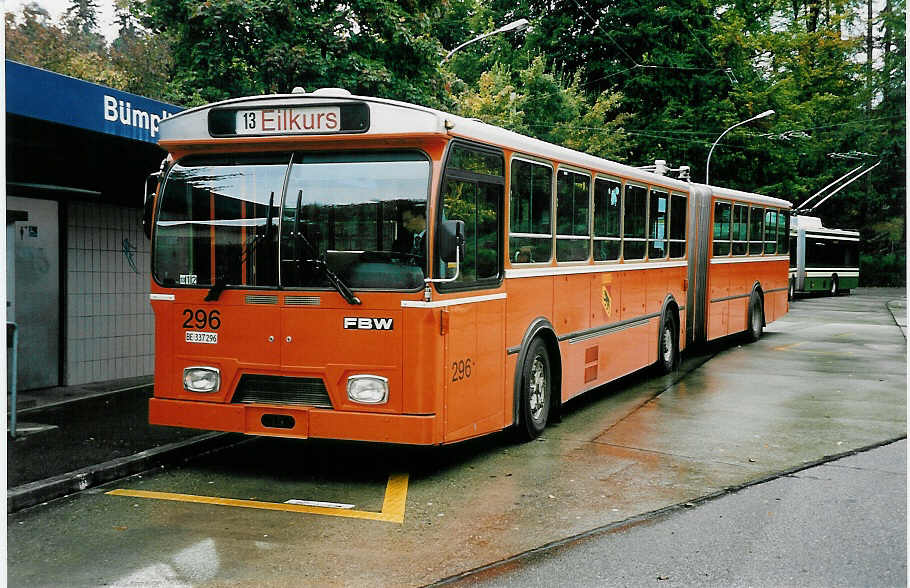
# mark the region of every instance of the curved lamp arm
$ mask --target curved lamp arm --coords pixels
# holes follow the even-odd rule
[[[724,131],[714,142],[709,152],[706,165],[706,173],[705,184],[709,184],[709,171],[711,155],[712,155],[715,148],[721,139],[730,131],[737,127],[745,124],[771,115],[776,112],[772,109],[763,112],[750,118],[735,124]]]
[[[480,35],[456,47],[447,54],[441,63],[445,63],[452,55],[461,49],[473,43],[499,33],[515,30],[520,31],[529,27],[529,20],[522,18],[507,24],[487,33]]]

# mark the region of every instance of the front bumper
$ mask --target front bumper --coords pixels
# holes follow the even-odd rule
[[[275,436],[298,438],[323,438],[422,445],[439,444],[435,437],[436,415],[398,415],[330,410],[303,406],[226,404],[153,398],[149,402],[149,420],[151,424],[243,433],[252,435]]]

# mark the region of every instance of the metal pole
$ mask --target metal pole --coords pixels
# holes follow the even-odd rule
[[[7,339],[8,347],[10,344],[10,335],[12,336],[12,353],[10,365],[10,370],[11,374],[8,380],[10,395],[10,436],[15,438],[16,434],[17,391],[17,377],[18,373],[17,364],[18,340],[18,330],[16,322],[7,322]]]

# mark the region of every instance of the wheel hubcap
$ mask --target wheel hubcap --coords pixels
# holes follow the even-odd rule
[[[662,340],[663,344],[663,360],[665,364],[670,364],[673,359],[673,330],[668,326],[665,327]]]
[[[548,385],[547,380],[546,368],[543,360],[539,354],[534,359],[530,372],[529,385],[529,408],[531,417],[536,421],[540,421],[545,405],[546,390]]]

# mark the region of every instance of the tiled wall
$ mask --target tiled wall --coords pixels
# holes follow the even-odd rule
[[[153,374],[153,343],[154,319],[149,302],[150,244],[142,232],[141,221],[142,209],[87,202],[70,202],[67,207],[66,299],[63,312],[66,323],[65,338],[64,385],[73,385]]]

